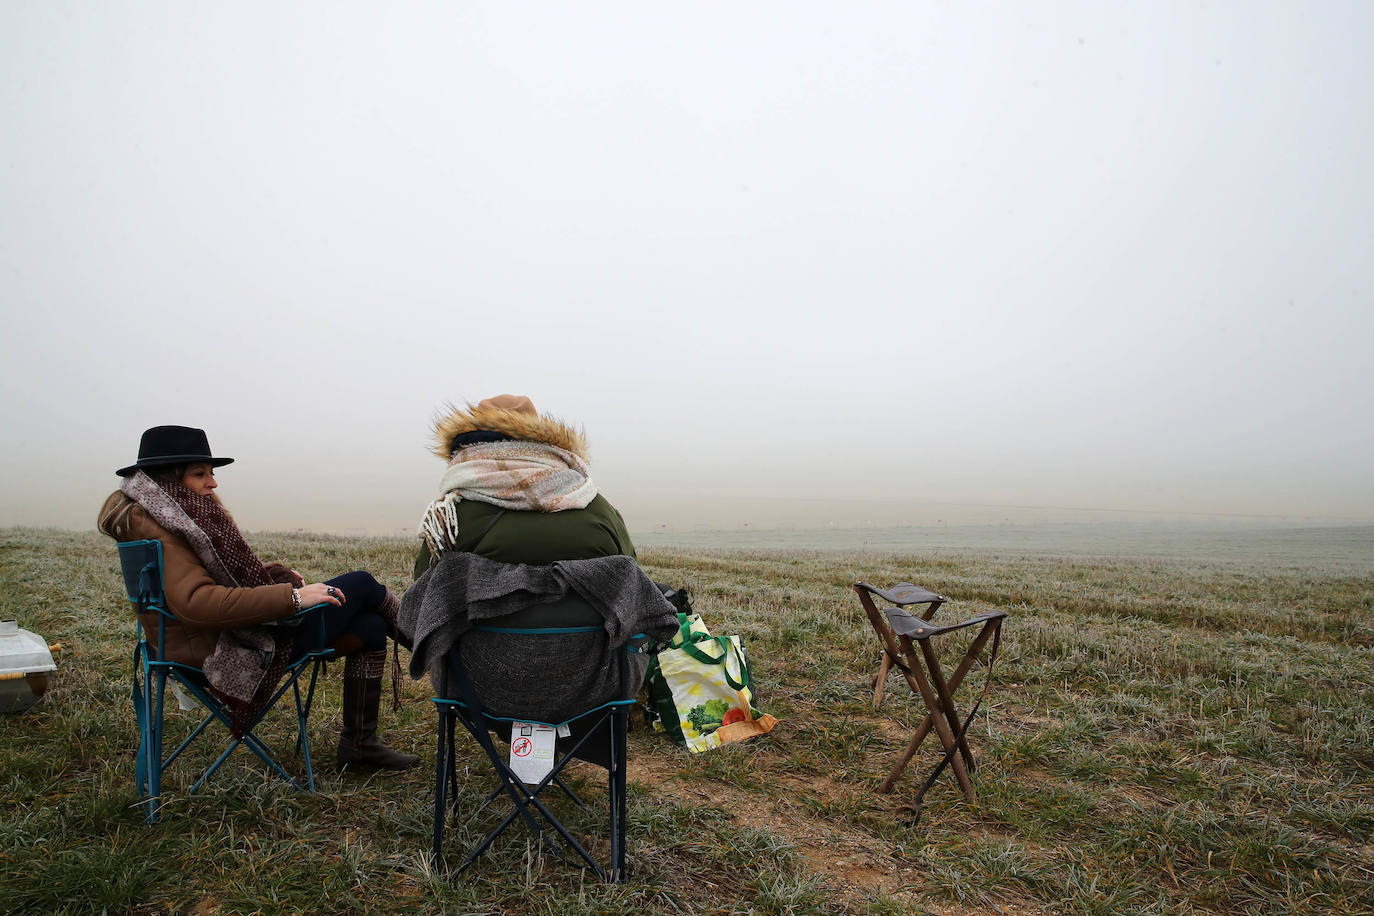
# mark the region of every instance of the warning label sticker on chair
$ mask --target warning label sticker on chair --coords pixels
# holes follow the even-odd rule
[[[534,723],[513,722],[510,743],[510,768],[527,785],[537,785],[553,769],[556,731],[552,726]]]

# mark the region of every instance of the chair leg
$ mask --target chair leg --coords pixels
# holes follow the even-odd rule
[[[287,691],[296,689],[301,671],[297,669],[290,672],[286,680],[269,699],[257,717],[251,721],[241,737],[234,739],[196,782],[187,794],[193,794],[209,779],[240,745],[244,745],[279,777],[295,788],[302,789],[301,784],[281,767],[274,758],[270,750],[254,731]],[[228,728],[231,724],[230,716],[226,710],[217,704],[211,707],[213,716],[221,721]],[[309,782],[313,787],[313,773]],[[298,728],[302,724],[298,717]]]
[[[308,790],[313,793],[315,789],[315,782],[313,776],[313,769],[309,746],[308,725],[308,704],[303,704],[298,684],[293,684],[293,698],[295,702],[298,728],[297,744],[297,751],[302,758],[305,767]]]
[[[308,711],[304,709],[299,694],[299,681],[304,672],[302,666],[288,669],[286,678],[269,699],[256,719],[251,722],[240,741],[275,773],[294,788],[310,791],[314,789],[313,770],[310,764],[306,718]],[[296,706],[298,732],[297,741],[302,748],[307,771],[307,778],[305,786],[283,769],[264,742],[256,736],[255,729],[277,705],[288,689],[292,691]],[[226,758],[240,742],[235,742],[222,757]],[[223,760],[216,762],[207,773],[207,778]],[[321,662],[317,659],[312,662],[312,674]]]
[[[151,824],[158,821],[161,807],[161,783],[163,774],[211,724],[217,722],[227,729],[232,727],[231,714],[203,684],[184,675],[178,666],[151,661],[143,654],[147,649],[139,648],[135,656],[135,681],[131,692],[139,728],[139,744],[135,774],[141,805],[146,806],[146,821]],[[188,795],[198,792],[240,745],[245,745],[279,777],[298,789],[314,791],[313,767],[309,745],[308,722],[317,673],[324,660],[313,659],[310,686],[302,698],[299,680],[304,673],[304,667],[288,668],[288,675],[241,737],[232,740],[189,789]],[[303,782],[294,778],[277,762],[271,751],[253,730],[284,696],[291,689],[296,708],[297,748],[304,758],[306,778]],[[168,677],[189,691],[208,712],[172,752],[164,756],[166,697]]]
[[[311,666],[310,678],[303,707],[305,719],[308,719],[312,707],[319,670],[324,664],[323,660],[317,659]],[[303,741],[306,735],[304,728],[299,732],[295,751],[299,755],[303,753]],[[298,687],[295,692],[298,712],[302,709]]]
[[[136,760],[136,781],[141,807],[145,807],[145,819],[150,824],[156,822],[156,801],[152,788],[151,775],[156,764],[151,758],[152,750],[151,709],[150,698],[153,685],[148,673],[137,659],[132,692],[139,738]]]
[[[452,714],[447,708],[440,705],[436,755],[435,800],[431,866],[437,869],[441,863],[442,842],[447,816],[446,792],[450,781],[450,760],[453,750]]]
[[[932,716],[928,713],[917,728],[903,753],[878,791],[881,795],[890,793],[896,781],[909,763],[933,726]],[[991,633],[986,627],[970,647],[946,684],[951,697],[961,684],[965,676],[973,665]]]
[[[608,880],[612,883],[623,881],[625,874],[627,810],[627,746],[628,712],[623,706],[613,711],[612,720],[611,759],[612,767],[609,774],[611,859]]]
[[[304,701],[302,701],[299,685],[299,677],[293,679],[292,686],[297,715],[298,731],[296,751],[303,759],[309,791],[313,793],[316,789],[313,774],[313,766],[310,751],[308,729],[308,721],[312,705],[319,670],[324,663],[322,659],[316,659],[311,664],[309,683]]]
[[[539,793],[552,784],[563,764],[570,757],[566,756],[533,788],[526,786],[496,751],[485,731],[479,733],[477,723],[464,717],[464,725],[483,746],[500,779],[500,790],[509,797],[514,809],[471,850],[459,869],[460,873],[474,862],[517,817],[540,838],[542,845],[562,861],[568,861],[562,850],[549,836],[534,818],[536,812],[554,829],[572,851],[603,880],[607,879],[606,872],[556,817],[540,798]],[[589,738],[590,733],[574,746],[573,751]]]
[[[308,702],[303,706],[300,695],[299,686],[295,685],[292,689],[296,705],[298,728],[297,747],[305,767],[308,791],[312,793],[316,791],[315,781],[313,775],[313,765],[310,753],[308,729]]]
[[[211,765],[197,780],[189,790],[187,795],[194,795],[205,782],[209,779],[237,748],[243,742],[242,738],[233,740],[228,746]]]
[[[501,784],[499,788],[512,800],[513,809],[477,846],[472,849],[458,871],[463,870],[476,860],[518,816],[534,834],[540,837],[542,844],[561,860],[567,861],[562,852],[543,830],[530,812],[531,805],[600,876],[604,877],[604,872],[537,796],[549,784],[556,773],[552,773],[531,791],[498,756],[491,760],[497,767]]]
[[[578,860],[603,880],[614,883],[623,880],[626,868],[627,784],[626,760],[629,706],[613,704],[575,743],[568,753],[556,758],[550,771],[535,785],[527,785],[514,772],[493,741],[488,727],[492,722],[480,713],[474,715],[464,706],[438,701],[439,728],[435,775],[435,814],[431,860],[436,869],[443,867],[443,838],[449,813],[446,800],[451,790],[456,797],[455,731],[459,723],[473,736],[496,771],[499,783],[478,810],[482,810],[499,794],[509,799],[512,809],[470,850],[454,872],[460,873],[478,859],[506,829],[519,820],[540,839],[540,847],[567,864]],[[564,781],[560,775],[577,750],[596,733],[608,737],[608,769],[609,861],[604,868],[546,805],[540,794],[557,787],[581,808],[588,807]]]
[[[586,809],[586,805],[577,793],[570,787],[565,782],[559,775],[554,776],[554,784],[567,796],[576,804],[581,808]]]
[[[451,714],[448,723],[448,772],[451,800],[450,804],[456,809],[459,789],[456,761],[456,733],[457,725],[456,716]],[[499,789],[488,798],[488,803],[499,793]]]
[[[151,689],[149,693],[149,730],[150,738],[148,752],[149,823],[156,822],[160,813],[160,789],[162,773],[165,765],[162,759],[163,713],[165,689],[167,674],[165,669],[159,668],[154,676],[155,684],[155,698]]]
[[[141,697],[141,692],[136,683],[131,694],[134,704],[139,738],[135,760],[135,780],[141,805],[148,796],[147,771],[147,750],[149,743],[144,717],[145,705]]]
[[[487,808],[494,801],[504,793],[504,787],[498,778],[497,783],[478,806],[472,811],[472,816],[474,816]]]
[[[169,754],[162,760],[162,769],[166,770],[195,740],[216,718],[214,714],[207,714],[192,732]]]

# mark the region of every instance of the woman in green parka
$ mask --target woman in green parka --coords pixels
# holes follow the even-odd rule
[[[469,553],[500,563],[545,568],[561,561],[580,561],[636,554],[621,515],[598,491],[587,470],[585,441],[579,431],[554,418],[540,415],[526,396],[500,395],[449,413],[436,422],[434,452],[448,462],[438,497],[428,506],[418,530],[424,543],[415,562],[416,591],[422,587],[421,577],[447,553]],[[532,663],[530,657],[508,658],[515,636],[470,631],[463,639],[461,654],[490,713],[513,717],[517,710],[501,708],[508,697],[543,693],[542,678],[567,659]],[[507,618],[516,627],[605,627],[604,615],[575,592],[558,601],[536,604]],[[635,612],[642,616],[628,632],[671,633],[676,625],[673,609],[654,591],[659,607],[647,602]],[[603,671],[580,670],[562,675],[569,693],[582,693],[600,703],[599,691],[614,684]],[[569,637],[579,641],[576,656],[586,664],[608,652],[606,631]],[[631,652],[623,663],[630,665],[630,690],[636,693],[645,674],[646,657]],[[603,766],[609,765],[601,742],[588,742],[575,755]],[[488,695],[486,681],[504,684],[500,692]],[[582,728],[574,722],[571,741],[576,742]]]
[[[635,556],[634,546],[619,512],[598,491],[588,472],[585,440],[580,432],[557,419],[539,414],[528,397],[501,394],[462,409],[455,408],[435,423],[434,453],[448,462],[437,499],[427,509],[418,531],[424,543],[416,560],[416,579],[445,551],[470,552],[495,561],[514,564],[548,565],[561,560],[589,559],[616,555]]]

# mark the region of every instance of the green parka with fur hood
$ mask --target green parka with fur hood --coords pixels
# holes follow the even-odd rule
[[[576,560],[618,555],[634,557],[636,551],[621,515],[600,493],[584,508],[553,512],[504,510],[483,501],[464,499],[457,506],[459,539],[454,548],[500,562],[515,564],[548,565],[561,560]],[[466,433],[481,431],[495,432],[516,440],[546,443],[568,451],[586,461],[587,449],[581,432],[554,418],[478,404],[464,409],[455,408],[435,423],[433,452],[447,462],[451,458],[453,438]],[[430,566],[430,550],[422,544],[415,565],[416,579]]]

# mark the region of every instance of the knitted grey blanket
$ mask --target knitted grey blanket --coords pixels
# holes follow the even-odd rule
[[[676,612],[632,557],[619,556],[558,562],[548,566],[499,563],[470,553],[447,552],[407,590],[402,599],[398,627],[413,643],[410,674],[418,680],[427,670],[438,688],[455,644],[487,713],[554,722],[618,697],[620,664],[625,644],[638,632],[666,642],[678,628]],[[547,636],[472,632],[475,624],[501,625],[498,619],[537,605],[556,602],[571,595],[580,597],[603,619],[600,632]],[[631,694],[639,688],[647,659],[632,655]],[[448,694],[456,696],[457,683],[449,683]]]

